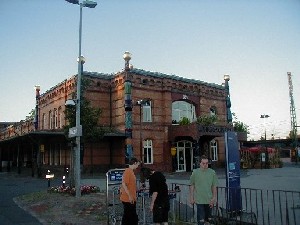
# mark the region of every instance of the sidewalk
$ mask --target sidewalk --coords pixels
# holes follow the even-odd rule
[[[267,190],[277,190],[296,191],[300,191],[300,166],[293,163],[286,163],[282,168],[268,169],[245,169],[241,170],[241,188],[249,188]],[[99,186],[101,190],[106,190],[106,174],[98,174],[93,176],[88,176],[82,175],[82,179],[81,182],[82,184]],[[166,177],[168,183],[174,183],[189,184],[189,179],[192,172],[173,173],[164,173]],[[216,171],[219,181],[219,187],[226,187],[226,179],[225,168],[217,168]]]
[[[241,180],[241,188],[251,188],[269,190],[279,190],[300,191],[300,163],[297,164],[293,163],[285,163],[282,168],[268,169],[242,169],[240,174]],[[81,174],[81,185],[94,185],[100,187],[101,190],[106,190],[106,173],[96,173],[92,174]],[[168,183],[181,183],[188,184],[191,172],[172,172],[170,173],[164,173],[166,177]],[[8,178],[10,176],[31,177],[31,168],[22,168],[21,174],[16,173],[16,169],[12,169],[12,172],[7,172],[4,168],[2,173],[7,174]],[[219,181],[219,186],[224,187],[226,186],[226,177],[225,168],[215,168]],[[50,183],[57,184],[62,183],[62,174],[58,172],[55,175],[55,179]],[[43,177],[39,179],[45,179],[45,185],[47,181],[46,181],[43,174]],[[68,178],[65,183],[68,184]],[[137,176],[138,180],[139,178],[138,174]]]

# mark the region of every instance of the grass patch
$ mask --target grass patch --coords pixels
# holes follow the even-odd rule
[[[36,192],[23,195],[18,197],[20,200],[28,202],[35,202],[45,199],[47,197],[48,193],[44,191],[39,191],[41,192]]]

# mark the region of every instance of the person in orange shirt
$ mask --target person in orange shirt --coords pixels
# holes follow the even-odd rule
[[[134,173],[134,170],[138,168],[140,164],[140,163],[136,158],[132,158],[129,162],[129,167],[125,169],[122,179],[122,183],[120,191],[120,200],[122,201],[123,205],[124,211],[122,219],[122,225],[138,225],[138,216],[136,212],[136,202],[137,198],[136,193],[136,177]]]

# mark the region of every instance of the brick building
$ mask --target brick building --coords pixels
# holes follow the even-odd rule
[[[197,156],[204,154],[208,155],[214,167],[224,166],[225,159],[224,146],[224,132],[234,130],[229,122],[230,104],[228,83],[229,79],[225,80],[226,85],[220,85],[208,83],[202,81],[138,69],[131,68],[112,74],[104,74],[84,71],[82,75],[84,79],[90,80],[90,84],[83,94],[85,98],[89,100],[92,106],[101,108],[102,113],[98,121],[99,126],[113,128],[111,132],[105,134],[103,138],[95,142],[82,144],[81,154],[83,167],[83,172],[104,171],[110,168],[124,166],[126,155],[130,154],[143,160],[144,164],[162,171],[191,171],[196,165]],[[18,122],[0,131],[0,141],[1,161],[7,161],[19,166],[30,164],[34,168],[55,166],[64,167],[72,165],[72,146],[63,131],[63,127],[69,122],[65,120],[66,101],[73,98],[76,88],[76,75],[56,85],[41,95],[38,88],[36,94],[36,120]],[[126,112],[126,80],[130,80],[131,84],[130,96],[132,101],[130,116]],[[214,114],[218,119],[216,123],[206,124],[196,122],[199,117],[208,117]],[[246,141],[246,134],[238,134],[238,140]],[[130,123],[130,138],[126,133],[128,122]],[[128,143],[132,147],[128,153]],[[184,120],[189,121],[183,124]],[[126,121],[130,117],[130,121]]]

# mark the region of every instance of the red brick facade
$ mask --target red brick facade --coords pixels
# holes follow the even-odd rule
[[[132,84],[132,91],[131,95],[133,104],[132,115],[132,143],[134,157],[140,158],[141,140],[152,140],[152,164],[146,165],[164,171],[179,170],[174,161],[178,162],[178,155],[172,157],[170,149],[178,142],[197,142],[200,147],[200,153],[188,147],[184,154],[191,166],[186,167],[185,171],[190,171],[193,166],[193,159],[191,155],[200,154],[210,154],[209,143],[214,138],[217,142],[218,153],[215,165],[222,165],[225,159],[224,152],[224,131],[232,129],[226,121],[226,102],[227,92],[223,85],[211,84],[196,80],[136,69],[130,69],[129,74]],[[76,92],[76,77],[71,77],[42,94],[38,97],[38,129],[30,131],[36,135],[38,145],[36,155],[31,160],[37,160],[37,164],[46,165],[68,166],[72,164],[72,149],[62,133],[63,126],[67,124],[64,113],[66,100],[74,98],[73,94]],[[93,81],[83,95],[90,101],[92,106],[101,108],[102,112],[98,122],[100,126],[111,127],[124,134],[125,127],[124,90],[125,72],[123,71],[112,75],[84,72],[83,77]],[[83,165],[85,171],[103,170],[124,165],[125,155],[125,135],[108,134],[96,143],[84,143]],[[212,107],[217,110],[218,124],[211,126],[215,128],[204,128],[194,122],[189,125],[172,124],[172,103],[178,101],[184,101],[194,106],[196,116],[209,115]],[[151,108],[152,122],[140,122],[141,106],[137,105],[137,101],[141,99],[151,99]],[[1,137],[2,141],[7,139],[7,135],[2,132]],[[23,160],[28,151],[22,153]],[[39,150],[43,144],[44,151]]]

